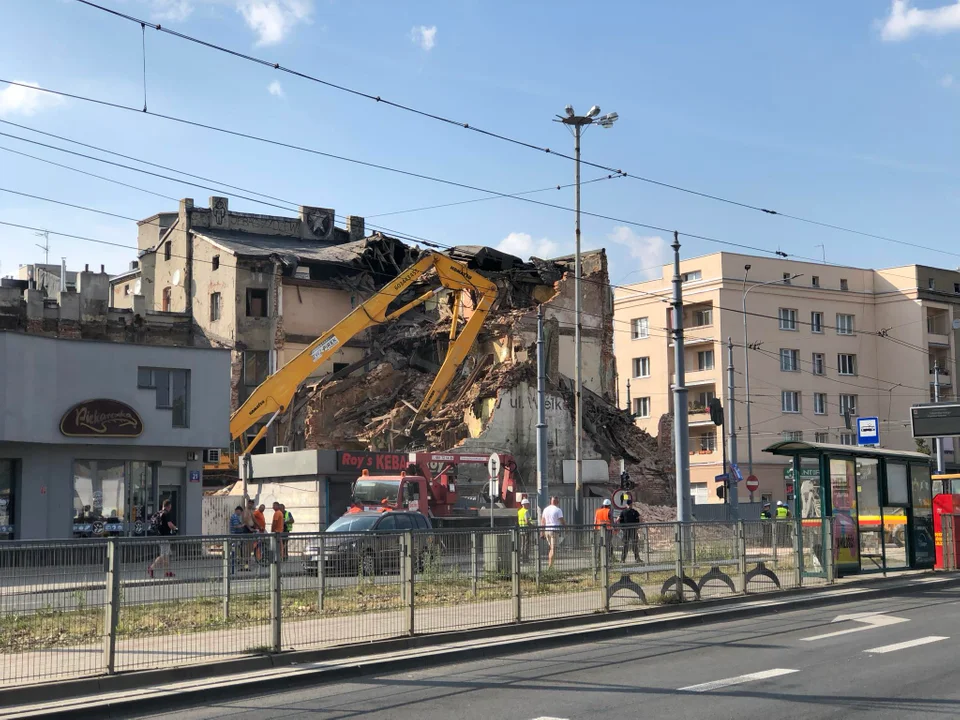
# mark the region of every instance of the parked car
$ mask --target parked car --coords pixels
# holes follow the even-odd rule
[[[392,511],[386,512],[365,512],[344,515],[329,526],[323,535],[324,570],[331,575],[358,575],[371,576],[393,572],[399,573],[401,560],[401,542],[403,533],[410,531],[424,531],[432,529],[431,521],[422,514],[415,512]],[[425,533],[415,532],[413,541],[416,570],[422,570],[427,561],[433,537]],[[304,567],[307,573],[317,574],[320,551],[320,543],[309,543],[304,554]]]

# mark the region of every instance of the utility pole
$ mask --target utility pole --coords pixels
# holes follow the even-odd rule
[[[547,429],[545,413],[546,360],[544,342],[544,325],[543,306],[539,305],[537,316],[537,365],[538,369],[537,384],[537,423],[536,427],[537,447],[537,490],[538,514],[546,507],[549,501],[548,496],[549,490],[546,466],[547,460]]]
[[[600,117],[600,107],[595,105],[583,116],[578,116],[571,105],[566,105],[563,116],[557,116],[558,121],[572,128],[575,140],[575,314],[575,491],[574,502],[576,522],[581,522],[582,468],[583,398],[582,363],[582,280],[581,237],[581,163],[580,159],[582,130],[587,126],[597,124],[606,129],[610,128],[618,118],[617,113],[609,113]]]
[[[675,349],[675,375],[673,396],[674,402],[674,435],[677,507],[677,518],[680,523],[690,522],[690,489],[688,443],[688,410],[687,399],[688,393],[685,383],[682,284],[680,269],[680,244],[676,230],[672,247],[674,251],[673,305],[673,326],[672,331]]]
[[[945,474],[945,463],[943,439],[938,437],[934,439],[936,444],[936,452],[937,474]],[[934,402],[940,403],[940,372],[938,360],[935,360],[934,367]]]
[[[729,441],[729,458],[731,469],[738,463],[736,425],[735,414],[735,381],[734,358],[734,347],[732,338],[728,337],[728,397],[727,401],[728,413]],[[739,518],[738,491],[738,484],[735,477],[731,476],[729,480],[729,490],[728,495],[734,521]]]

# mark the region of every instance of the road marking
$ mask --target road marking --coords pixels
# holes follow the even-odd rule
[[[929,636],[894,644],[888,645],[862,651],[866,653],[888,653],[945,640],[950,638],[943,636]]]
[[[706,683],[680,688],[679,691],[684,692],[706,692],[730,686],[742,684],[749,682],[763,680],[773,678],[798,672],[798,670],[790,669],[775,668],[769,670],[752,673]]]
[[[847,621],[861,623],[861,625],[853,628],[802,638],[803,641],[815,641],[886,626],[910,621],[909,619],[890,616],[877,612],[865,612],[838,616],[831,622],[835,623]]]

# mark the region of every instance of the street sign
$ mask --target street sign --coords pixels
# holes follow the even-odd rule
[[[730,478],[729,473],[723,473],[715,476],[715,481],[718,482],[725,482],[729,480]]]
[[[960,403],[941,403],[912,406],[911,411],[912,434],[914,438],[925,438],[952,437],[960,434]]]
[[[627,501],[632,499],[632,495],[629,491],[623,490],[617,490],[613,492],[611,497],[613,506],[619,510],[624,510],[627,506]]]
[[[489,457],[487,465],[489,477],[494,478],[498,477],[500,472],[500,459],[498,453],[492,453]]]
[[[879,417],[857,417],[857,437],[858,445],[863,446],[876,446],[880,444],[879,429]]]
[[[747,491],[753,493],[759,489],[759,480],[755,475],[751,475],[746,478],[745,485]]]
[[[742,482],[743,478],[742,474],[737,464],[731,462],[730,464],[731,472],[737,483]]]

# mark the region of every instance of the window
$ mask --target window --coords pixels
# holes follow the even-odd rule
[[[837,314],[836,318],[837,320],[837,334],[842,335],[854,335],[854,315],[846,314]]]
[[[825,393],[814,393],[813,400],[814,409],[814,414],[819,415],[827,415],[827,397]]]
[[[960,294],[960,283],[954,283],[954,293],[956,294]]]
[[[698,441],[699,452],[705,454],[715,452],[716,450],[717,437],[715,432],[713,433],[706,433],[699,436]]]
[[[811,283],[812,287],[820,288],[820,280],[819,276],[814,275],[811,279]]]
[[[823,333],[823,313],[815,311],[811,313],[811,333]]]
[[[114,535],[123,533],[125,527],[127,490],[126,485],[126,464],[122,461],[100,460],[78,460],[73,463],[74,478],[73,511],[73,537],[93,537],[96,527],[98,536],[102,534]]]
[[[168,286],[162,289],[162,299],[161,310],[164,312],[171,312],[172,296],[172,288]]]
[[[928,289],[930,290],[934,290],[936,289],[935,280],[934,278],[928,278]]]
[[[164,244],[164,260],[167,261],[171,260],[172,254],[172,249],[171,242],[169,241]]]
[[[694,281],[702,279],[702,273],[700,270],[696,270],[681,274],[681,279],[683,282]]]
[[[795,349],[780,349],[780,369],[784,372],[799,372],[799,350]]]
[[[130,293],[130,285],[125,283],[124,288],[124,293],[123,291],[124,296],[128,296]]]
[[[848,291],[849,289],[848,280],[844,278],[840,278],[840,290],[843,291]]]
[[[846,432],[840,432],[839,435],[839,444],[843,445],[852,446],[856,445],[856,435],[852,433]]]
[[[243,351],[243,383],[246,387],[253,388],[258,386],[265,381],[269,374],[268,360],[269,356],[267,351]]]
[[[709,502],[708,493],[708,483],[690,483],[690,495],[693,503],[699,505],[706,504]]]
[[[784,441],[799,442],[803,441],[803,431],[782,431],[782,437]]]
[[[221,293],[216,292],[211,294],[210,299],[210,321],[218,321],[221,316]]]
[[[845,394],[841,394],[839,397],[840,412],[841,416],[849,412],[849,415],[853,416],[857,416],[857,395]]]
[[[838,354],[838,374],[850,376],[857,374],[856,359],[856,355],[852,354]]]
[[[246,295],[246,315],[249,317],[267,317],[267,290],[263,288],[248,288]]]
[[[824,353],[812,353],[812,371],[814,375],[825,375],[825,368]]]
[[[638,417],[645,418],[650,417],[650,405],[651,397],[641,397],[639,398],[634,398],[633,403],[633,414]]]
[[[212,258],[211,265],[211,269],[214,271],[218,270],[220,263],[220,255],[216,255]]]
[[[138,371],[138,389],[155,389],[156,409],[172,409],[172,427],[183,428],[189,427],[189,409],[190,371],[185,369],[175,369],[140,367]]]
[[[792,284],[792,281],[793,277],[790,273],[784,272],[783,275],[783,284],[788,285]]]
[[[829,432],[815,432],[815,443],[829,443]]]
[[[706,391],[704,392],[700,392],[696,397],[695,403],[700,406],[704,408],[708,408],[710,403],[715,397],[715,393],[712,391]]]
[[[698,351],[698,370],[702,371],[707,370],[712,370],[714,367],[714,350]]]
[[[700,327],[712,325],[712,308],[703,309],[695,311],[693,315],[693,327]]]
[[[648,377],[650,376],[650,358],[648,357],[633,358],[633,377],[637,378]]]
[[[800,413],[800,393],[796,391],[782,391],[781,395],[782,405],[782,412],[787,413]]]
[[[631,333],[632,339],[645,339],[649,337],[649,319],[645,317],[633,319],[631,322]]]
[[[779,326],[780,330],[797,331],[797,312],[795,309],[779,308]]]

